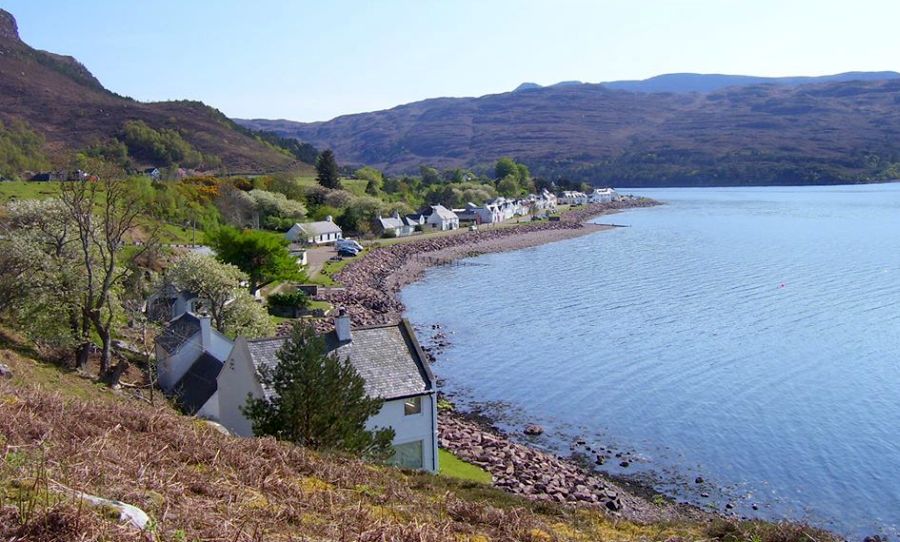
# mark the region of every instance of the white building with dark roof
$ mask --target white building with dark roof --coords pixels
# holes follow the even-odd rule
[[[302,243],[319,245],[326,244],[332,244],[341,239],[342,239],[342,228],[333,222],[332,217],[328,216],[325,221],[312,222],[308,223],[297,223],[288,230],[285,234],[285,238],[292,243],[298,242]]]
[[[335,330],[324,336],[329,354],[348,359],[365,382],[367,395],[384,400],[383,408],[366,423],[369,429],[391,427],[395,433],[393,444],[395,452],[392,462],[399,466],[436,472],[438,467],[436,390],[432,373],[409,323],[405,319],[397,324],[351,329],[349,317],[343,314],[335,319]],[[261,367],[273,368],[278,362],[277,353],[285,341],[284,337],[254,340],[238,337],[233,350],[219,375],[217,383],[218,421],[234,433],[243,436],[252,436],[252,425],[241,411],[249,396],[256,398],[271,398],[272,390],[264,388],[259,377]]]
[[[377,216],[373,223],[374,232],[380,236],[389,237],[402,237],[412,235],[415,230],[415,225],[410,223],[404,218],[400,216],[396,211],[392,216],[388,217]]]
[[[157,378],[160,388],[167,394],[174,397],[187,413],[204,417],[214,418],[218,416],[216,401],[210,401],[216,390],[215,384],[218,373],[233,348],[233,343],[212,326],[210,318],[198,316],[190,312],[186,312],[167,323],[162,332],[156,340],[155,349],[157,364]]]

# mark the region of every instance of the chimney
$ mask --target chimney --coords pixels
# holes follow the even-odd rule
[[[399,211],[395,210],[392,216],[393,216],[394,219],[399,220],[400,218],[400,216]]]
[[[211,318],[208,316],[198,316],[200,324],[201,342],[201,347],[204,352],[209,350],[211,347],[211,337],[212,333]]]
[[[329,215],[325,217],[325,220],[328,222],[333,222],[333,217],[330,215]]]
[[[341,307],[339,310],[338,315],[334,320],[335,333],[339,342],[352,342],[351,329],[351,323],[350,318],[345,308]]]

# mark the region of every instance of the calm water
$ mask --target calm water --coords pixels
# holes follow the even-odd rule
[[[463,403],[489,402],[514,430],[526,421],[543,422],[549,433],[537,443],[566,454],[575,434],[628,453],[635,463],[623,470],[614,459],[605,468],[654,480],[657,487],[699,504],[734,502],[738,513],[805,519],[854,537],[880,532],[897,537],[900,525],[900,184],[862,187],[634,190],[669,203],[663,207],[632,211],[601,219],[631,226],[536,248],[466,260],[467,265],[437,268],[402,293],[411,321],[420,326],[441,323],[453,342],[435,364],[435,373]],[[707,483],[693,483],[701,475]]]

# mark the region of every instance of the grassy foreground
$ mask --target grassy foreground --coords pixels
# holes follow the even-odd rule
[[[0,540],[35,541],[89,540],[238,541],[318,540],[512,541],[591,540],[724,540],[763,542],[829,540],[826,534],[793,526],[761,523],[677,523],[638,525],[595,511],[525,501],[480,483],[371,465],[345,457],[316,453],[269,439],[241,439],[221,434],[200,421],[178,415],[163,401],[154,405],[102,387],[89,380],[34,359],[26,348],[8,337],[0,341],[0,362],[12,368],[14,378],[0,378]],[[137,506],[151,517],[151,525],[143,534],[119,523],[109,508],[90,508],[59,489],[59,485]],[[448,460],[445,473],[462,472],[462,467]]]

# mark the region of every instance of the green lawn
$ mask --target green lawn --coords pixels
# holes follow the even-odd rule
[[[309,283],[327,287],[337,286],[338,284],[332,277],[341,271],[346,265],[363,257],[369,250],[365,249],[356,256],[342,259],[338,261],[330,261],[325,262],[321,271],[314,276],[308,278]]]
[[[458,458],[450,452],[443,449],[439,449],[439,457],[440,475],[454,478],[486,484],[491,484],[492,480],[492,476],[486,471],[479,467],[465,462]]]
[[[25,200],[30,199],[42,199],[55,196],[59,194],[60,184],[56,182],[9,181],[11,182],[0,182],[0,203],[5,203],[13,199]]]

